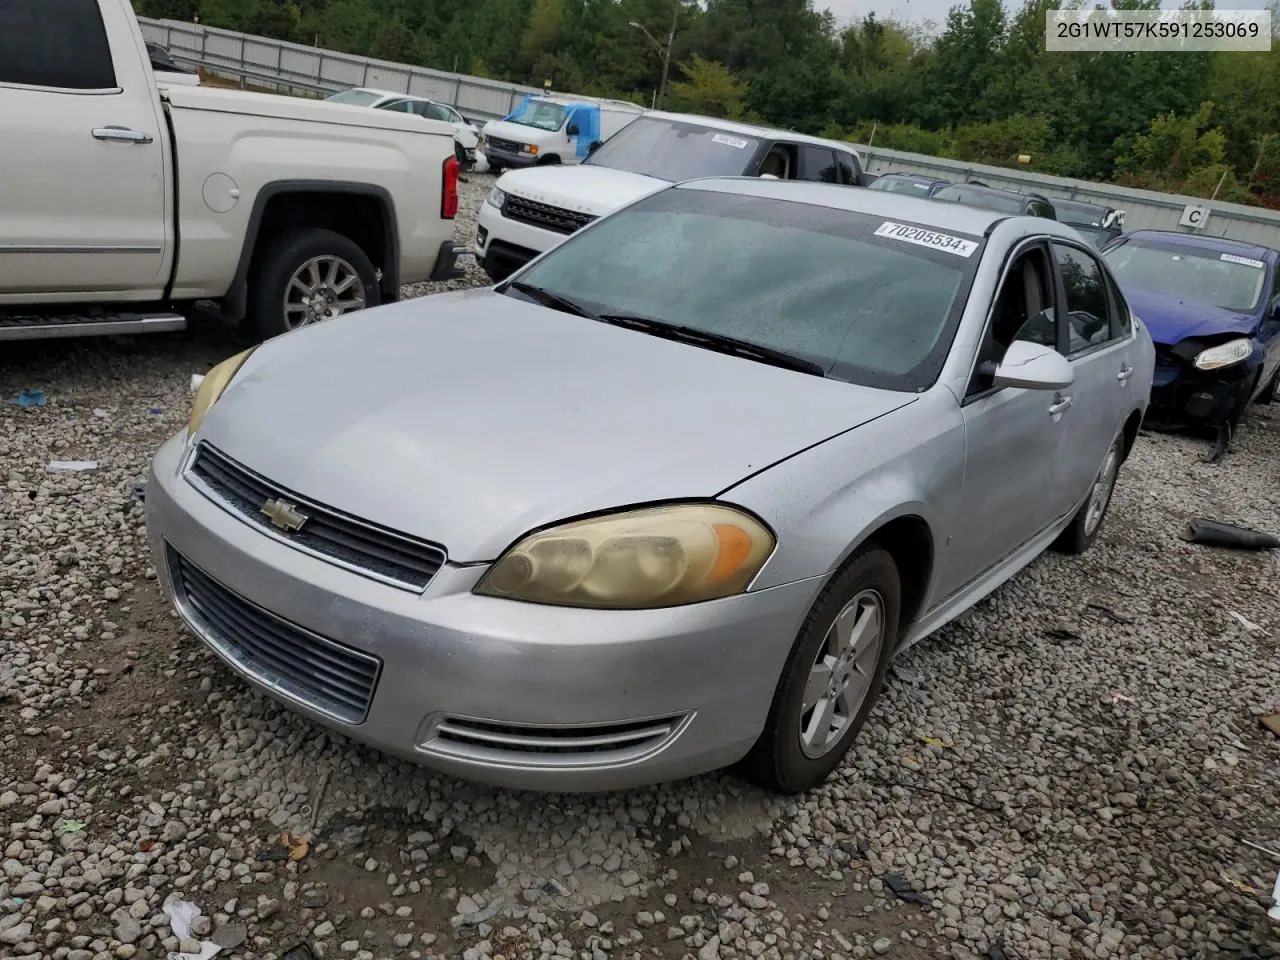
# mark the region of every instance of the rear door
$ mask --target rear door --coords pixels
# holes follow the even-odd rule
[[[1079,504],[1088,493],[1110,445],[1119,434],[1135,399],[1131,395],[1137,348],[1131,318],[1123,299],[1115,297],[1105,271],[1094,251],[1067,241],[1054,240],[1052,244],[1059,294],[1066,309],[1066,321],[1059,333],[1059,350],[1068,358],[1076,378],[1070,390],[1073,436],[1071,457],[1065,459],[1059,477],[1061,488],[1056,494],[1064,512]]]
[[[840,183],[839,167],[834,149],[828,147],[805,143],[797,144],[798,168],[795,179],[803,181],[831,183]]]
[[[167,135],[149,62],[127,5],[86,0],[2,0],[0,12],[0,302],[74,296],[88,300],[112,298],[150,299],[159,295],[167,281],[172,229]]]

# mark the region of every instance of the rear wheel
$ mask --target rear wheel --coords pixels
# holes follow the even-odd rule
[[[1113,442],[1107,452],[1096,476],[1088,497],[1069,525],[1052,545],[1054,550],[1071,555],[1081,554],[1091,546],[1100,531],[1111,501],[1119,470],[1124,458],[1124,437],[1122,432]]]
[[[741,765],[743,776],[766,789],[787,793],[803,792],[822,782],[842,762],[879,696],[898,636],[901,590],[898,570],[890,554],[874,544],[861,548],[823,589],[802,626],[783,671],[761,736]]]
[[[362,249],[352,240],[336,232],[317,228],[304,228],[284,234],[271,242],[251,283],[249,319],[253,333],[263,340],[318,322],[380,304],[377,270]]]

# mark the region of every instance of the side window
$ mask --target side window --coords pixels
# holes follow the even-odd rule
[[[973,378],[968,391],[970,395],[990,389],[994,370],[1014,340],[1028,341],[1056,349],[1057,334],[1049,266],[1045,250],[1041,245],[1035,245],[1017,255],[1004,275],[979,350]]]
[[[1114,339],[1125,339],[1132,333],[1132,323],[1131,314],[1126,301],[1114,281],[1108,278],[1108,287],[1111,293],[1112,312],[1111,317],[1111,334]]]
[[[1067,349],[1069,358],[1113,339],[1103,270],[1094,257],[1080,250],[1055,243],[1053,247],[1055,259],[1062,277],[1066,298],[1068,344]]]
[[[413,104],[407,100],[397,100],[386,103],[380,106],[380,109],[396,112],[407,113],[413,113]]]
[[[852,155],[836,151],[838,170],[838,182],[844,185],[857,185],[860,180],[857,163]]]
[[[802,144],[798,146],[799,162],[799,170],[796,180],[832,183],[839,183],[838,169],[834,151],[829,148],[806,144]]]
[[[106,32],[96,0],[3,0],[0,4],[0,83],[74,90],[102,90],[116,87],[114,68]]]

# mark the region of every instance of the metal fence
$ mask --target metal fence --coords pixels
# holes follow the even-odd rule
[[[140,18],[145,37],[166,45],[176,61],[257,86],[322,96],[358,85],[418,95],[452,105],[469,118],[484,120],[507,115],[528,94],[541,92],[538,88],[374,59],[183,22]],[[1042,193],[1049,197],[1105,204],[1125,211],[1124,229],[1162,229],[1221,236],[1280,249],[1280,212],[1229,203],[1168,194],[882,149],[861,147],[866,168],[873,174],[904,171],[928,174],[957,182],[976,178],[990,185]]]
[[[145,38],[165,45],[179,64],[204,67],[209,73],[277,91],[323,97],[359,85],[420,96],[453,105],[467,118],[485,120],[508,115],[528,94],[543,92],[537,88],[374,59],[184,22],[138,18]]]

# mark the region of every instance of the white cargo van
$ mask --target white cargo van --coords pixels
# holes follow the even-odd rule
[[[607,140],[645,112],[644,108],[630,102],[592,98],[549,95],[528,97],[507,117],[487,123],[483,129],[481,147],[493,171],[547,164],[576,164],[585,160],[593,146]]]

